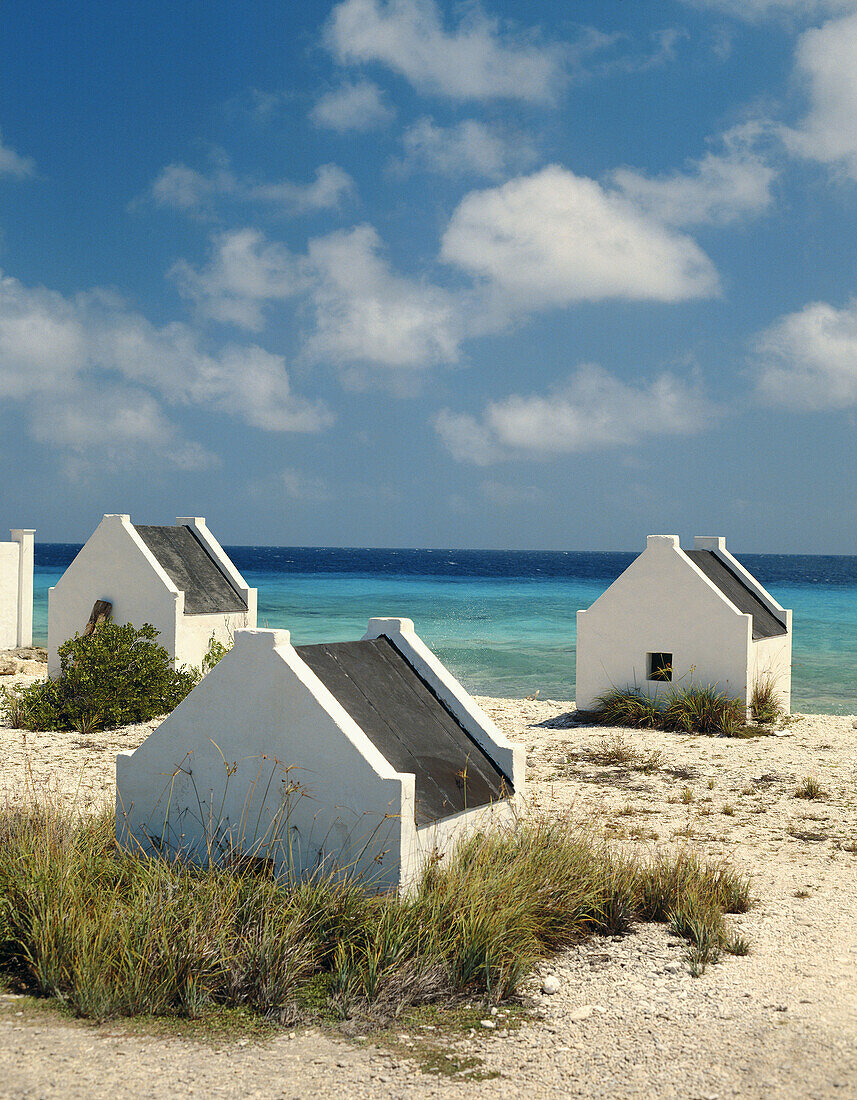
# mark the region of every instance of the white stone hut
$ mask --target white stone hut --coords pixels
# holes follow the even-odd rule
[[[49,589],[48,636],[48,666],[51,676],[59,671],[58,647],[77,632],[84,633],[97,600],[109,603],[114,623],[152,624],[160,632],[158,639],[177,663],[200,666],[212,637],[228,645],[236,629],[256,626],[257,591],[248,585],[200,517],[177,518],[175,525],[155,526],[132,524],[128,515],[106,515],[55,586]]]
[[[11,529],[11,542],[0,542],[0,650],[31,646],[32,642],[33,605],[34,529]]]
[[[696,536],[693,550],[683,550],[676,535],[649,535],[646,548],[588,610],[577,613],[577,657],[576,702],[579,710],[591,710],[598,698],[611,689],[639,688],[654,697],[677,685],[714,686],[748,705],[755,686],[770,680],[786,713],[790,710],[792,623],[792,610],[785,610],[726,548],[726,538]]]
[[[432,852],[446,853],[460,836],[483,825],[511,820],[524,783],[524,749],[511,744],[415,633],[411,619],[372,618],[362,640],[294,647],[286,630],[239,630],[233,648],[140,747],[117,757],[117,840],[129,848],[176,853],[203,863],[240,857],[268,861],[278,874],[298,881],[316,873],[352,873],[372,889],[408,888]]]

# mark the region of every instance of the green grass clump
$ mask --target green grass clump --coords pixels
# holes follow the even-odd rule
[[[614,689],[601,696],[597,701],[593,716],[598,723],[605,725],[625,726],[633,728],[660,728],[660,712],[657,703],[646,694],[636,689],[620,690]]]
[[[640,860],[610,849],[589,834],[560,819],[527,819],[511,830],[474,835],[448,857],[429,863],[416,890],[408,896],[371,895],[359,883],[325,878],[294,885],[237,865],[204,869],[178,861],[134,855],[116,848],[112,814],[81,821],[51,809],[31,808],[0,813],[0,977],[17,982],[20,989],[59,999],[78,1015],[95,1019],[144,1015],[195,1018],[214,1010],[246,1009],[277,1022],[364,1015],[388,1021],[413,1004],[450,1004],[463,997],[508,998],[540,959],[589,935],[625,933],[639,920],[665,921],[689,941],[694,968],[700,972],[727,942],[724,913],[742,911],[750,904],[747,883],[724,866],[707,864],[688,852]]]
[[[13,726],[32,730],[77,730],[83,733],[146,721],[173,710],[198,681],[197,673],[186,669],[175,670],[166,649],[157,644],[158,631],[148,623],[137,629],[131,624],[108,623],[100,624],[90,636],[76,635],[58,648],[61,670],[59,677],[3,694],[0,705]]]
[[[601,724],[731,736],[735,735],[744,727],[745,709],[742,703],[711,686],[701,686],[673,687],[660,699],[652,698],[635,688],[613,689],[600,697],[593,712],[594,720]]]
[[[740,700],[729,698],[725,693],[710,686],[702,687],[690,685],[686,687],[674,687],[667,693],[662,713],[662,729],[730,736],[745,724],[746,709]]]
[[[793,797],[810,800],[823,800],[827,797],[827,793],[816,778],[812,776],[807,776],[801,782],[795,790]]]
[[[770,677],[766,677],[755,682],[749,703],[754,721],[763,725],[771,725],[777,722],[784,714],[784,709],[779,696]]]

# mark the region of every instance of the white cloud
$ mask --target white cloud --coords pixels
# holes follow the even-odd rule
[[[402,139],[406,155],[397,166],[405,171],[422,169],[448,175],[478,175],[497,180],[533,163],[536,158],[536,150],[531,140],[524,135],[516,135],[475,120],[466,120],[449,127],[438,126],[429,118],[422,118],[405,131]]]
[[[30,157],[22,157],[10,147],[4,144],[0,133],[0,175],[8,175],[18,178],[24,178],[34,175],[36,170],[35,162]]]
[[[170,164],[164,168],[152,184],[151,191],[152,196],[158,205],[189,211],[197,210],[219,194],[233,194],[235,187],[235,177],[228,169],[220,168],[207,174],[202,173],[183,164]]]
[[[782,317],[759,336],[755,349],[758,357],[757,382],[760,393],[769,403],[804,410],[843,408],[857,406],[857,299],[852,299],[844,308],[838,309],[824,302],[810,303],[801,310]]]
[[[597,365],[589,364],[579,367],[564,386],[546,395],[511,396],[488,405],[480,418],[443,410],[435,420],[435,427],[453,458],[484,466],[515,455],[540,458],[611,447],[633,445],[653,436],[695,434],[711,422],[713,411],[696,387],[668,374],[662,374],[649,383],[633,385],[624,382]]]
[[[236,175],[224,161],[205,174],[181,164],[172,164],[164,168],[152,185],[151,194],[157,204],[188,212],[208,212],[218,200],[269,205],[286,214],[295,215],[337,208],[354,192],[354,182],[346,172],[335,164],[322,165],[317,169],[314,181],[303,184],[287,181],[263,182]]]
[[[460,21],[451,30],[446,28],[435,0],[345,0],[334,8],[324,34],[327,46],[341,63],[380,63],[401,74],[418,89],[457,99],[507,98],[535,102],[552,100],[563,79],[563,52],[555,45],[537,43],[531,38],[515,38],[500,31],[499,25],[471,4]]]
[[[148,427],[154,447],[168,447],[178,463],[208,462],[205,452],[184,443],[161,411],[163,404],[207,409],[235,417],[243,423],[268,430],[310,432],[327,426],[333,417],[322,403],[308,401],[292,393],[283,358],[255,346],[226,348],[212,354],[203,350],[193,329],[176,322],[159,328],[111,294],[95,291],[69,298],[45,288],[28,288],[12,277],[0,277],[0,400],[19,402],[35,410],[49,410],[35,422],[56,424],[56,431],[47,428],[46,440],[70,447],[75,438],[89,438],[81,420],[88,413],[91,425],[99,424],[99,408],[106,410],[105,440],[124,438],[135,445]]]
[[[690,237],[671,230],[617,194],[605,190],[594,180],[577,176],[560,166],[550,166],[530,176],[514,179],[499,187],[468,193],[454,212],[443,238],[442,257],[448,262],[489,281],[519,308],[544,308],[576,302],[618,298],[672,302],[715,295],[719,288],[718,276],[709,259]]]
[[[463,331],[463,303],[455,296],[427,282],[395,273],[386,261],[377,232],[369,224],[309,240],[307,255],[296,256],[281,245],[267,242],[257,230],[246,229],[222,234],[215,238],[210,262],[198,271],[182,260],[171,269],[183,293],[195,301],[203,315],[254,329],[262,327],[264,306],[293,300],[308,308],[314,320],[303,349],[307,358],[340,366],[363,364],[371,366],[416,368],[456,360]]]
[[[612,174],[612,181],[622,194],[640,210],[667,225],[680,226],[709,223],[726,224],[747,216],[761,213],[770,207],[772,200],[771,188],[777,173],[751,146],[763,129],[760,124],[749,124],[722,135],[727,150],[722,154],[708,153],[698,161],[692,163],[686,172],[679,171],[653,178],[631,169],[619,169]]]
[[[799,39],[796,54],[797,68],[808,89],[810,104],[808,113],[795,129],[783,129],[783,136],[787,146],[794,154],[843,168],[853,178],[857,179],[857,13],[847,17],[825,23],[822,27],[806,31]]]
[[[381,255],[381,243],[373,227],[365,225],[310,241],[308,250],[309,262],[316,280],[310,293],[316,316],[316,327],[306,346],[310,357],[334,362],[362,362],[381,367],[420,367],[456,360],[461,334],[460,308],[454,296],[435,286],[394,273]]]
[[[288,212],[299,213],[338,208],[344,199],[354,193],[354,183],[349,174],[333,163],[318,167],[314,181],[308,184],[297,184],[287,181],[254,185],[247,188],[244,194],[248,201],[267,203],[280,206]]]
[[[222,233],[213,238],[212,255],[206,267],[199,271],[183,260],[173,265],[169,275],[177,282],[181,294],[195,302],[203,315],[220,322],[233,324],[255,331],[263,327],[263,307],[265,303],[291,298],[306,285],[306,275],[302,270],[301,261],[281,244],[268,242],[259,231],[249,228]]]
[[[456,460],[482,466],[486,466],[501,460],[505,456],[490,427],[481,423],[472,415],[443,409],[434,418],[434,427],[447,449]]]
[[[387,125],[394,117],[395,111],[384,102],[381,89],[368,79],[345,83],[338,88],[321,96],[310,113],[310,118],[315,124],[341,132],[352,130],[363,132]]]
[[[46,394],[35,402],[31,411],[31,434],[37,442],[67,450],[91,468],[94,455],[102,462],[106,456],[111,462],[123,465],[137,463],[153,457],[165,461],[177,469],[189,471],[206,469],[219,465],[219,458],[196,442],[183,440],[179,429],[164,414],[155,398],[144,390],[120,385],[84,385],[69,398],[59,401]]]

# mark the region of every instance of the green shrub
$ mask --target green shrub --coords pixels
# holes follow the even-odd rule
[[[749,904],[748,884],[725,865],[709,865],[688,851],[641,860],[612,849],[567,821],[546,817],[525,820],[513,830],[474,835],[447,857],[429,864],[413,896],[370,896],[359,883],[323,878],[297,885],[235,865],[203,869],[175,860],[149,858],[116,850],[113,813],[81,821],[63,813],[33,806],[0,812],[0,973],[34,992],[61,999],[80,1015],[96,1019],[141,1014],[197,1016],[216,1006],[244,1006],[286,1023],[298,1019],[306,1006],[343,1016],[358,1012],[389,1020],[411,1003],[452,1002],[463,996],[509,997],[538,960],[589,935],[625,933],[638,920],[666,921],[690,942],[691,967],[698,972],[731,942],[723,913],[743,911]]]
[[[231,640],[229,646],[221,642],[212,634],[209,640],[207,650],[203,658],[201,671],[203,675],[209,672],[232,648],[234,643]]]
[[[131,624],[103,623],[89,636],[76,635],[58,648],[62,671],[57,679],[38,682],[17,692],[14,705],[26,728],[37,730],[58,730],[75,729],[85,732],[146,721],[173,710],[195,685],[197,678],[193,672],[186,669],[175,670],[167,651],[155,641],[159,633],[151,624],[144,624],[139,630]],[[8,701],[4,709],[10,713]]]

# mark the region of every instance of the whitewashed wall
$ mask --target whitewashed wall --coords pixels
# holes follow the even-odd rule
[[[117,757],[117,838],[123,845],[157,849],[151,838],[162,838],[170,848],[202,861],[236,846],[274,860],[278,871],[306,875],[327,859],[353,868],[379,887],[396,887],[416,855],[413,775],[397,773],[293,649],[287,631],[238,630],[233,649],[138,749]]]
[[[49,589],[48,632],[48,671],[53,676],[60,670],[57,648],[75,634],[84,632],[95,600],[106,600],[113,604],[113,620],[118,623],[130,622],[139,627],[149,621],[160,633],[158,640],[171,655],[175,654],[178,617],[183,613],[184,597],[172,582],[133,528],[128,515],[114,514],[105,516],[54,587]]]
[[[599,696],[614,688],[640,687],[656,698],[672,685],[647,679],[647,653],[671,652],[673,656],[673,683],[713,685],[735,697],[746,699],[751,677],[752,616],[740,614],[680,549],[678,536],[649,536],[646,549],[588,610],[578,612],[576,701],[579,710],[591,709]]]
[[[791,713],[791,682],[792,636],[791,631],[792,613],[789,609],[787,623],[788,631],[787,635],[757,640],[752,644],[750,678],[751,692],[755,683],[764,684],[767,680],[774,686],[784,713]]]
[[[226,646],[230,646],[236,631],[245,628],[255,628],[257,621],[257,589],[249,587],[228,556],[209,530],[204,517],[178,517],[175,524],[192,527],[201,541],[244,599],[248,608],[247,612],[223,612],[207,615],[182,615],[177,620],[175,648],[174,653],[177,665],[185,664],[200,667],[212,637]]]
[[[7,649],[16,647],[18,634],[18,584],[20,549],[18,543],[2,542],[0,546],[0,648]]]
[[[34,531],[30,529],[12,529],[11,534],[12,541],[0,543],[0,648],[14,648],[32,645],[34,546]]]
[[[415,775],[396,771],[291,646],[289,631],[238,630],[234,648],[137,750],[117,757],[117,839],[125,846],[157,850],[160,843],[202,861],[236,846],[274,860],[280,874],[309,875],[321,864],[356,871],[371,887],[408,889],[416,883],[425,862],[435,851],[446,853],[463,837],[482,827],[511,822],[521,803],[524,780],[523,748],[509,743],[416,635],[408,619],[371,619],[367,639],[385,634],[408,660],[419,659],[417,670],[450,706],[484,748],[513,779],[517,797],[445,818],[417,829],[414,818]]]
[[[748,692],[751,697],[755,685],[769,681],[776,691],[785,714],[790,713],[791,701],[791,673],[793,612],[783,607],[735,557],[727,550],[725,537],[695,536],[693,548],[713,551],[726,562],[729,566],[748,586],[774,615],[785,624],[786,634],[752,641],[748,662]]]
[[[136,531],[127,514],[104,515],[98,527],[55,586],[49,590],[48,666],[51,676],[59,671],[58,646],[84,629],[96,599],[113,603],[113,620],[118,623],[133,623],[137,628],[149,621],[159,632],[158,642],[166,648],[177,664],[200,666],[212,636],[229,645],[236,629],[256,624],[256,590],[249,588],[207,529],[204,518],[196,517],[176,521],[194,526],[208,547],[216,550],[216,558],[248,601],[248,611],[200,615],[184,615],[185,599]]]

